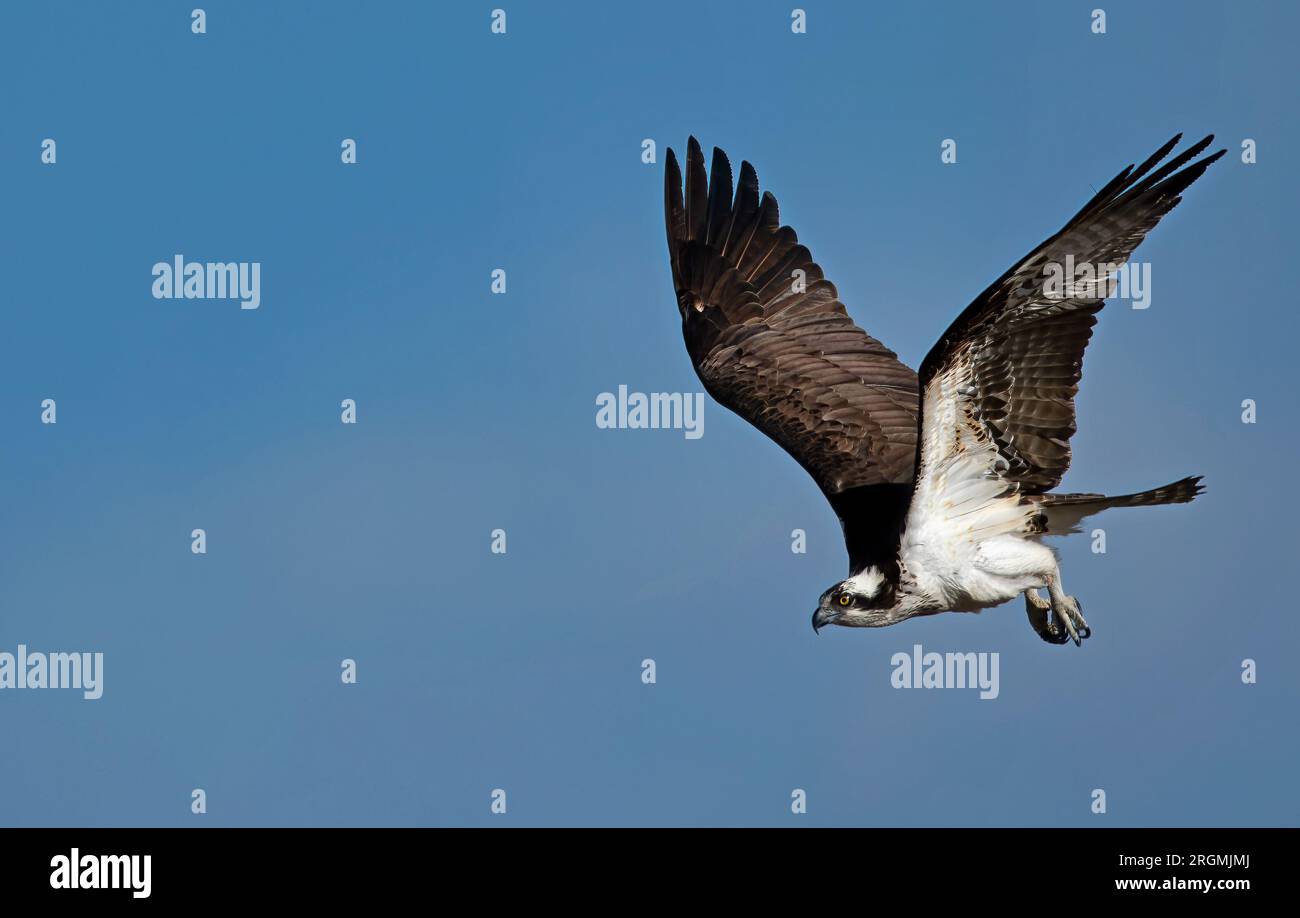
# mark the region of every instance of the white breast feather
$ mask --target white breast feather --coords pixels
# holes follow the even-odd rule
[[[969,380],[969,364],[961,361],[931,379],[924,394],[921,469],[901,544],[902,561],[924,592],[954,603],[968,592],[963,581],[969,577],[981,542],[1012,533],[1023,533],[1035,508],[1020,501],[997,472],[1006,463],[968,411],[969,401],[959,393]]]

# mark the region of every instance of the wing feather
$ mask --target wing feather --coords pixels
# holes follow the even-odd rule
[[[1057,233],[1008,270],[959,315],[923,361],[919,375],[923,394],[922,432],[919,458],[918,486],[931,467],[952,459],[959,444],[976,448],[985,456],[985,472],[1001,480],[1008,490],[1027,495],[1040,494],[1058,486],[1071,461],[1070,440],[1076,430],[1075,397],[1082,370],[1082,360],[1107,288],[1070,283],[1090,271],[1099,278],[1109,276],[1108,268],[1123,265],[1148,232],[1181,201],[1181,195],[1224,151],[1196,160],[1213,140],[1212,134],[1158,167],[1181,139],[1177,135],[1136,168],[1129,166],[1108,183]],[[1070,263],[1076,272],[1059,291],[1049,281],[1061,278]],[[954,399],[956,411],[935,410],[940,399]]]
[[[871,556],[894,551],[913,478],[919,407],[918,377],[894,353],[853,323],[830,282],[791,227],[781,225],[776,197],[760,190],[755,169],[743,161],[732,193],[733,173],[725,153],[715,148],[708,175],[699,144],[689,139],[684,176],[673,151],[668,151],[665,179],[665,217],[673,277],[686,347],[700,380],[714,398],[774,440],[811,474],[843,521],[852,565],[860,567]]]

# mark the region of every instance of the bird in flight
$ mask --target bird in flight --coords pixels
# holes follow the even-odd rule
[[[1081,520],[1108,508],[1186,503],[1202,492],[1199,476],[1135,494],[1053,493],[1069,466],[1083,353],[1116,272],[1146,235],[1224,150],[1198,159],[1213,140],[1212,134],[1165,162],[1182,137],[1178,134],[1139,166],[1124,169],[1059,230],[984,290],[946,330],[915,372],[856,324],[794,230],[780,224],[777,201],[770,192],[760,193],[755,169],[743,161],[734,191],[731,164],[715,147],[710,172],[694,136],[688,142],[684,178],[671,148],[665,178],[665,214],[670,260],[686,349],[709,395],[777,442],[814,478],[840,520],[849,557],[849,576],[821,594],[812,626],[880,627],[943,611],[975,612],[1024,596],[1029,623],[1045,642],[1077,644],[1091,634],[1077,599],[1065,593],[1056,556],[1041,537],[1077,532]]]

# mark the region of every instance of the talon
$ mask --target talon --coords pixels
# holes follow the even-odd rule
[[[1073,640],[1077,645],[1080,639],[1068,614],[1051,614],[1052,606],[1050,602],[1039,597],[1036,590],[1025,591],[1026,610],[1030,624],[1041,640],[1049,644],[1060,645]]]
[[[1081,614],[1081,605],[1075,597],[1063,596],[1053,605],[1054,617],[1063,623],[1069,632],[1069,636],[1076,646],[1081,646],[1082,640],[1088,637],[1091,633],[1086,621]]]
[[[1061,645],[1068,641],[1069,637],[1067,633],[1053,622],[1049,622],[1043,630],[1039,632],[1042,639],[1046,642],[1056,645]]]
[[[1071,622],[1069,615],[1063,615],[1059,617],[1065,625],[1066,632],[1070,632],[1070,640],[1074,642],[1074,646],[1079,646],[1079,632],[1074,630],[1074,622]]]
[[[1085,639],[1091,636],[1091,630],[1087,622],[1082,613],[1082,604],[1076,598],[1074,602],[1075,607],[1074,612],[1078,622],[1078,632],[1081,639]]]
[[[1063,644],[1070,640],[1077,646],[1091,636],[1091,630],[1082,614],[1082,606],[1076,598],[1067,595],[1060,589],[1059,574],[1046,579],[1050,599],[1044,600],[1038,594],[1037,589],[1032,588],[1025,591],[1026,609],[1031,626],[1046,643]]]

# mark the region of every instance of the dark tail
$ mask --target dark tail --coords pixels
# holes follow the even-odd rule
[[[1047,494],[1037,498],[1045,520],[1044,535],[1060,535],[1078,531],[1078,524],[1085,518],[1108,508],[1150,506],[1189,502],[1205,491],[1201,484],[1202,476],[1192,476],[1164,486],[1131,494],[1116,496],[1107,496],[1099,494]]]

